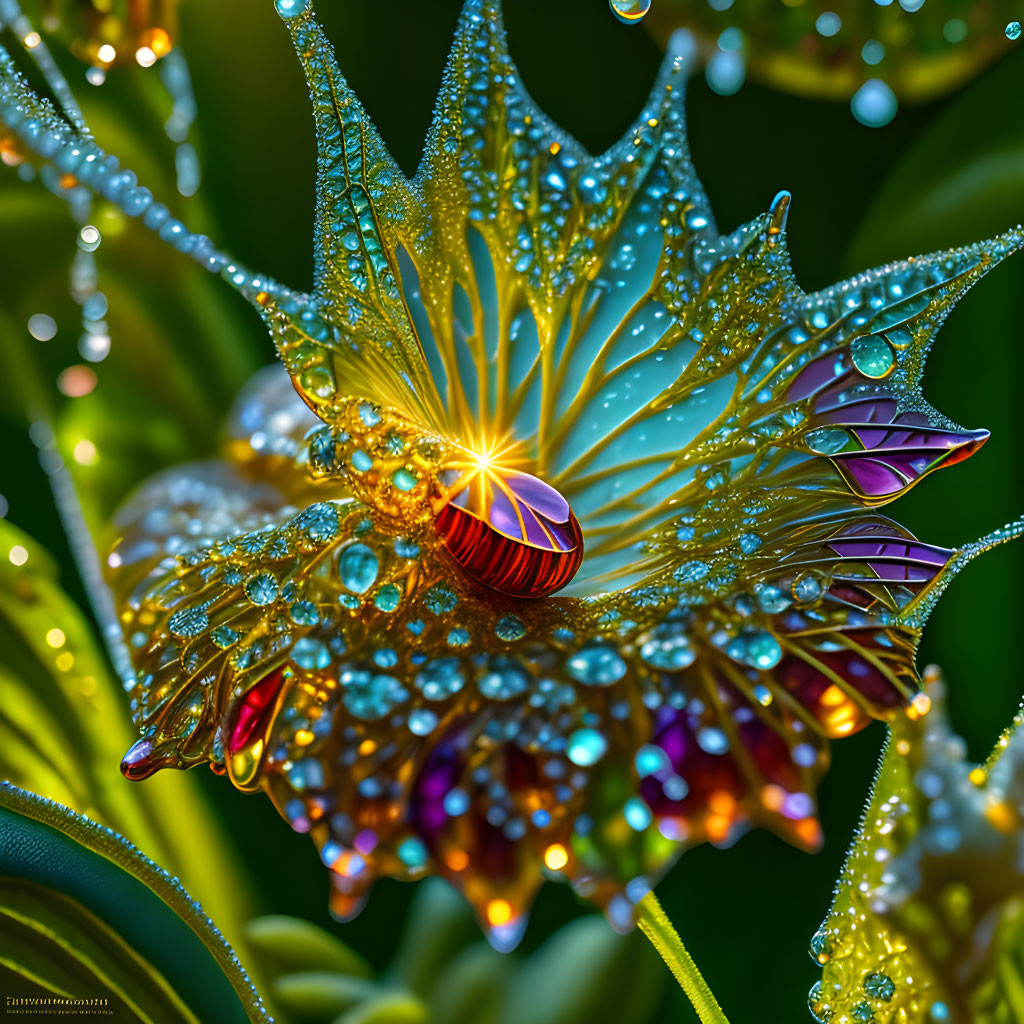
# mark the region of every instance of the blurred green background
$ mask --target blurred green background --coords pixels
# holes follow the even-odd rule
[[[77,356],[77,311],[66,292],[75,228],[61,202],[0,167],[0,335],[5,339],[0,401],[1,492],[9,505],[8,517],[57,555],[64,587],[84,602],[48,488],[26,429],[26,399],[52,403],[64,446],[85,435],[96,441],[100,460],[77,474],[88,512],[99,518],[147,471],[185,455],[212,453],[231,395],[254,368],[272,358],[270,342],[249,308],[198,269],[167,254],[137,226],[97,220],[106,238],[99,252],[100,286],[110,297],[111,356],[95,366],[100,385],[88,398],[60,401],[52,381]],[[692,154],[722,230],[760,213],[781,187],[794,193],[788,238],[797,278],[808,292],[889,259],[973,241],[1024,220],[1024,120],[1018,114],[1024,79],[1024,43],[959,92],[925,106],[904,107],[890,126],[871,130],[855,122],[846,106],[801,99],[747,84],[735,97],[717,97],[698,78],[690,89],[689,116]],[[192,134],[204,169],[199,198],[177,202],[176,212],[243,261],[297,287],[307,287],[312,267],[313,135],[300,69],[270,0],[194,0],[182,4],[180,39],[191,66],[199,114]],[[732,1020],[803,1020],[805,993],[819,974],[805,947],[822,917],[868,792],[884,730],[877,725],[834,745],[834,763],[820,794],[826,844],[819,856],[806,856],[765,833],[751,833],[727,851],[705,846],[687,854],[659,888],[659,896]],[[965,298],[941,332],[927,372],[926,393],[931,403],[962,425],[992,429],[992,440],[968,463],[931,477],[891,511],[926,541],[956,546],[1024,512],[1024,474],[1016,443],[1022,426],[1024,265],[1022,254],[1001,267]],[[505,0],[506,19],[513,53],[529,90],[548,113],[594,152],[612,143],[640,109],[662,55],[643,29],[618,24],[601,0]],[[1023,618],[1024,545],[994,551],[968,567],[941,602],[924,638],[920,664],[939,663],[950,681],[952,724],[980,760],[1016,711],[1023,688],[1018,669]],[[403,168],[414,170],[460,5],[454,0],[319,0],[318,9],[344,70]],[[290,832],[263,797],[242,797],[224,780],[198,772],[206,797],[232,836],[239,869],[260,912],[298,915],[333,929],[377,966],[390,959],[413,891],[411,886],[381,882],[360,919],[334,926],[326,915],[327,878],[308,839]],[[138,68],[114,73],[101,90],[85,85],[80,68],[72,81],[99,138],[171,205],[173,146],[159,131],[162,98]],[[570,918],[590,912],[564,887],[548,885],[540,896],[523,947],[530,951]],[[56,316],[60,333],[45,345],[29,339],[24,324],[37,311]],[[669,991],[654,1020],[691,1020],[681,994]]]

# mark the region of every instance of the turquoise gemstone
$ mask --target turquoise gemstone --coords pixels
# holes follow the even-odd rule
[[[402,593],[399,587],[395,584],[388,584],[381,588],[377,594],[374,602],[376,607],[380,610],[389,613],[394,611],[398,607],[401,600]]]
[[[331,505],[326,503],[317,503],[304,511],[294,521],[295,525],[303,529],[309,539],[317,543],[325,543],[333,539],[338,535],[340,527],[337,510]]]
[[[357,543],[349,546],[341,553],[338,566],[340,580],[347,589],[360,594],[365,593],[376,580],[379,566],[376,553],[366,545]]]
[[[402,467],[393,473],[391,479],[395,487],[404,492],[410,492],[418,485],[418,478],[413,472],[406,468]]]
[[[319,620],[319,615],[316,605],[308,601],[300,601],[293,604],[289,610],[289,616],[295,624],[303,626],[311,626],[316,625]]]
[[[439,615],[452,611],[458,602],[458,598],[451,588],[444,584],[437,584],[427,591],[424,598],[424,604],[428,610],[434,614]]]
[[[204,608],[187,608],[174,613],[168,621],[168,627],[171,633],[180,637],[191,637],[201,634],[208,627],[208,615]]]
[[[227,649],[237,642],[241,635],[240,633],[226,626],[219,626],[212,631],[211,637],[216,645],[222,649]]]
[[[278,585],[276,580],[271,574],[262,573],[249,577],[244,586],[244,592],[252,604],[259,606],[265,606],[274,602],[278,593]]]
[[[356,471],[363,472],[369,471],[373,466],[373,460],[371,456],[361,449],[356,449],[351,456],[351,462],[352,466]]]
[[[499,620],[495,626],[495,633],[500,640],[507,642],[512,642],[523,638],[526,634],[526,629],[524,624],[521,619],[514,615],[508,615]]]

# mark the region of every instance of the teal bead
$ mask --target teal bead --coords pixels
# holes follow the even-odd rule
[[[339,557],[338,569],[341,582],[348,589],[358,594],[365,593],[377,579],[379,565],[376,553],[366,545],[357,543],[346,548]]]
[[[391,479],[395,487],[404,492],[409,492],[413,490],[419,482],[417,476],[407,468],[403,467],[393,473]]]
[[[377,594],[374,602],[376,607],[380,610],[389,613],[395,611],[400,604],[402,593],[400,588],[395,584],[388,584],[381,588]]]

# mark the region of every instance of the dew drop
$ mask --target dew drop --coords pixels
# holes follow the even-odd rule
[[[648,12],[651,6],[651,0],[609,0],[609,5],[612,12],[619,21],[628,25],[638,24]]]
[[[895,364],[895,355],[891,347],[885,339],[875,335],[869,335],[854,340],[850,347],[851,357],[855,368],[866,377],[877,379],[886,376],[892,369]]]
[[[33,314],[28,321],[28,330],[32,337],[40,341],[49,341],[57,334],[57,324],[53,317],[46,314]]]
[[[1005,29],[1005,34],[1008,39],[1015,42],[1021,35],[1022,29],[1020,21],[1013,21],[1008,23]]]
[[[856,91],[851,99],[851,110],[855,118],[861,123],[869,127],[881,127],[890,123],[897,113],[898,103],[895,95],[889,86],[879,79],[869,79]]]

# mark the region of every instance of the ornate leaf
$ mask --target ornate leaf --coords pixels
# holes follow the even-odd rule
[[[841,875],[829,915],[811,942],[811,955],[824,966],[822,980],[813,987],[808,1003],[818,1020],[914,1024],[1003,1024],[1018,1019],[1024,1007],[1024,737],[1017,729],[1024,718],[1019,713],[984,765],[972,765],[965,757],[965,744],[951,731],[944,707],[944,684],[933,668],[924,679],[932,710],[919,720],[895,722],[862,824]]]

